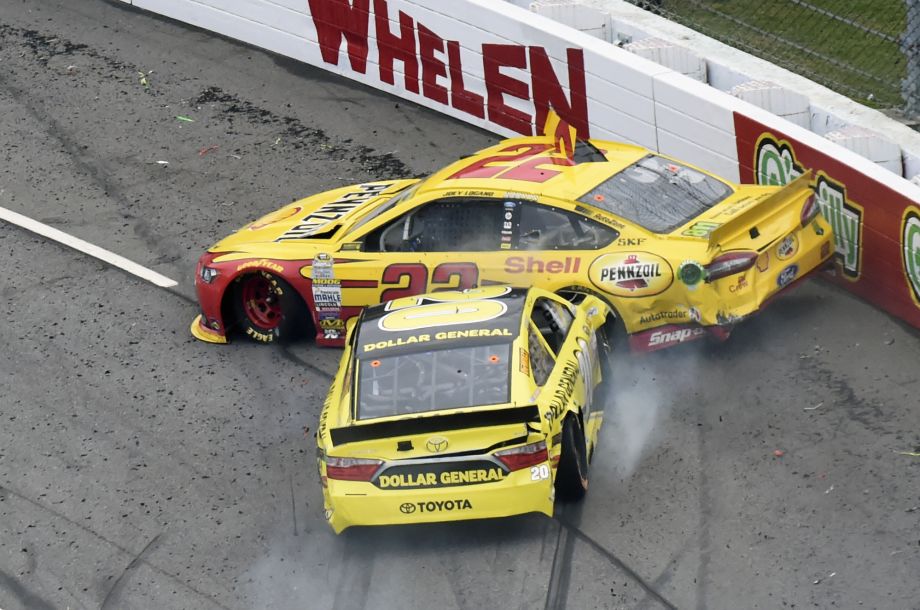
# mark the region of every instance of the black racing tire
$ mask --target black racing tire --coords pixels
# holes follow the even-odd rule
[[[557,498],[563,501],[572,502],[581,500],[586,494],[588,487],[588,463],[585,438],[582,426],[578,418],[574,416],[568,416],[563,423],[561,456],[558,466],[555,484]]]
[[[303,337],[311,326],[308,310],[301,297],[285,280],[266,271],[260,271],[237,277],[230,295],[232,309],[238,332],[248,339],[260,343],[287,343]]]

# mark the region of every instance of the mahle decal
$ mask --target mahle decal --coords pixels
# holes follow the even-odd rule
[[[858,204],[847,199],[845,185],[832,179],[822,171],[818,171],[814,188],[816,197],[823,215],[831,226],[834,234],[835,248],[844,274],[851,279],[859,278],[861,271],[861,255],[863,208]],[[772,134],[766,133],[759,138],[755,150],[755,179],[757,184],[783,186],[790,183],[805,172],[805,168],[796,160],[794,150],[788,142],[776,139]]]
[[[902,249],[904,270],[908,283],[912,290],[912,297],[916,305],[920,308],[920,209],[913,207],[907,209],[904,215],[901,234],[902,238]]]

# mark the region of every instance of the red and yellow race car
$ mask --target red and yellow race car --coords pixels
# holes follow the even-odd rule
[[[564,295],[595,295],[610,306],[619,335],[628,334],[633,349],[654,350],[711,334],[724,339],[736,323],[761,309],[765,302],[828,261],[835,254],[831,226],[821,217],[808,173],[785,187],[736,185],[682,162],[634,145],[578,138],[553,112],[543,136],[510,139],[454,163],[422,180],[388,180],[345,187],[297,201],[252,223],[214,245],[200,259],[195,280],[201,311],[190,331],[201,340],[223,344],[233,332],[267,343],[309,333],[322,345],[342,346],[346,321],[370,304],[431,291],[501,284],[541,287]]]

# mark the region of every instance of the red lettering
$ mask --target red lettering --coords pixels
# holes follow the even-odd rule
[[[393,66],[394,60],[402,62],[404,67],[405,88],[415,93],[419,93],[418,78],[418,67],[416,55],[414,23],[411,17],[402,11],[399,11],[399,20],[400,36],[395,36],[390,32],[388,10],[386,0],[374,0],[375,23],[378,47],[380,79],[384,82],[394,85]]]
[[[400,285],[404,277],[408,279],[406,287],[399,287],[387,288],[381,294],[379,301],[383,302],[408,296],[413,296],[425,292],[428,275],[427,267],[420,263],[389,264],[383,271],[380,284],[385,285]]]
[[[561,166],[571,166],[575,165],[574,161],[566,157],[547,156],[546,155],[532,157],[501,175],[501,179],[518,180],[539,183],[545,182],[561,173],[562,172],[544,166],[547,164]]]
[[[478,118],[484,118],[484,98],[480,95],[465,89],[464,85],[459,42],[455,41],[447,41],[448,60],[451,86],[451,105],[456,109],[469,114]]]
[[[434,269],[431,280],[432,284],[450,284],[452,277],[458,277],[457,286],[444,286],[438,290],[461,290],[473,288],[477,286],[479,274],[478,267],[473,263],[442,263]]]
[[[542,144],[522,144],[509,146],[499,150],[498,153],[513,153],[504,155],[500,154],[481,158],[453,174],[447,179],[476,178],[491,178],[508,169],[507,163],[538,155],[549,149],[552,145]],[[547,157],[538,157],[541,162],[549,162]],[[495,163],[504,163],[501,165],[492,165]]]
[[[317,37],[323,60],[331,65],[338,65],[339,53],[343,36],[347,43],[347,51],[351,67],[354,71],[365,74],[366,68],[368,44],[369,0],[353,0],[353,4],[349,5],[349,0],[308,0],[312,18],[317,31]]]
[[[529,135],[533,133],[530,116],[507,105],[504,100],[505,94],[524,100],[530,100],[528,85],[521,81],[501,73],[500,67],[527,68],[527,60],[526,47],[519,45],[482,44],[485,83],[488,100],[488,117],[490,121],[524,135]]]
[[[554,261],[549,261],[546,265],[546,271],[549,273],[558,273],[564,270],[564,264],[560,261],[556,260],[552,260]]]
[[[580,138],[589,138],[589,130],[583,49],[567,48],[568,72],[570,99],[566,98],[564,89],[560,84],[545,49],[541,47],[529,47],[530,67],[532,82],[532,90],[536,116],[535,125],[540,130],[545,123],[549,107],[553,108],[565,122],[574,127]]]
[[[425,97],[448,105],[448,93],[446,87],[437,83],[438,77],[446,77],[446,64],[435,56],[435,52],[444,53],[444,40],[419,22],[418,26],[419,42],[419,50],[422,69],[422,92]]]
[[[536,272],[539,273],[544,273],[544,264],[542,260],[536,259],[532,257],[528,257],[527,266],[527,273],[532,273]]]
[[[523,257],[515,256],[506,259],[504,272],[508,273],[522,273],[525,269]]]

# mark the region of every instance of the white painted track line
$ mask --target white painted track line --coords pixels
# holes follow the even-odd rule
[[[37,234],[48,238],[107,263],[163,288],[170,288],[176,286],[177,282],[142,266],[119,255],[72,236],[59,230],[25,216],[2,207],[0,207],[0,219],[23,228]]]

